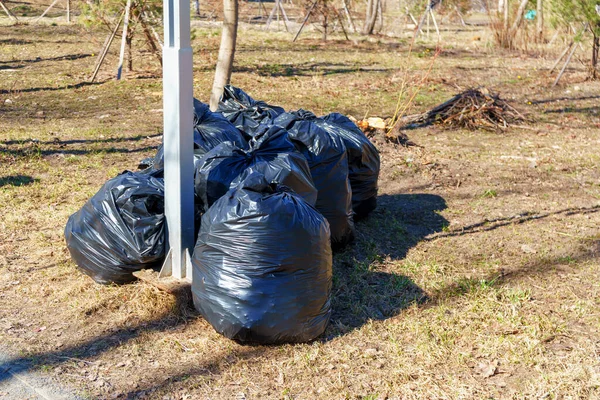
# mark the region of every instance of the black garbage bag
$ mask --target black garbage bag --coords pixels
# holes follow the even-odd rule
[[[231,85],[226,85],[218,106],[217,112],[219,112],[241,131],[245,134],[248,139],[254,137],[258,131],[260,124],[264,123],[268,124],[279,115],[285,112],[283,108],[270,105],[263,101],[259,101],[252,98],[242,90]]]
[[[311,205],[315,204],[317,197],[317,190],[314,185],[308,164],[304,156],[297,150],[289,139],[286,131],[280,127],[274,126],[268,127],[263,124],[257,138],[250,140],[250,150],[243,150],[230,143],[223,143],[207,153],[196,161],[195,172],[195,191],[201,211],[206,212],[209,207],[229,190],[233,182],[250,167],[259,168],[269,182],[276,182],[289,187]]]
[[[260,173],[254,173],[216,202],[203,216],[201,229],[192,259],[193,269],[192,295],[195,307],[214,328],[219,333],[236,341],[267,344],[310,341],[324,332],[330,318],[331,308],[332,258],[328,224],[325,218],[299,196],[283,186],[271,184]]]
[[[380,159],[378,150],[376,148],[358,127],[347,117],[338,113],[332,113],[321,118],[323,122],[318,124],[332,134],[338,136],[344,141],[348,154],[349,176],[352,192],[352,199],[353,209],[359,219],[365,217],[376,208],[377,200],[378,179],[380,168]]]
[[[354,240],[354,227],[352,205],[352,193],[348,178],[348,163],[346,150],[343,140],[336,135],[331,135],[316,123],[317,117],[313,114],[303,109],[296,112],[282,114],[274,120],[274,124],[280,126],[288,131],[289,136],[296,146],[307,159],[315,186],[318,191],[316,207],[325,217],[330,224],[332,244],[334,248],[341,247]]]
[[[208,105],[203,103],[194,98],[194,139],[195,153],[200,155],[205,153],[224,142],[230,142],[243,149],[248,149],[248,144],[242,134],[235,126],[219,113],[215,113],[211,112]]]
[[[160,266],[165,256],[164,191],[164,180],[147,173],[135,173],[127,171],[108,181],[104,185],[80,210],[69,217],[65,230],[65,240],[71,256],[81,270],[99,283],[105,284],[112,283],[122,284],[136,280],[132,273],[138,270]]]
[[[248,149],[248,144],[242,134],[238,129],[219,113],[212,113],[207,105],[194,98],[194,151],[195,157],[199,157],[215,147],[222,143],[229,142],[234,144],[241,149]],[[150,164],[154,170],[159,170],[164,168],[164,149],[162,144],[158,148],[157,153],[152,161],[144,159],[141,163]]]

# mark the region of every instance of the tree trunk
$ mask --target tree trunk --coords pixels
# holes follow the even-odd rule
[[[127,56],[128,64],[127,62],[128,71],[131,72],[133,71],[133,62],[132,47],[133,33],[129,34],[126,39],[127,52]]]
[[[378,0],[378,6],[377,10],[378,18],[377,17],[378,25],[378,33],[382,32],[384,27],[383,12],[383,0]]]
[[[377,18],[378,11],[379,5],[380,0],[368,0],[367,7],[367,11],[366,15],[365,22],[362,33],[365,35],[369,35],[373,34],[374,29]]]
[[[592,51],[592,59],[591,63],[592,63],[591,67],[592,69],[591,74],[591,78],[595,80],[596,78],[597,80],[599,76],[598,67],[598,61],[600,46],[600,36],[596,36],[594,32]]]
[[[538,42],[543,42],[544,38],[543,29],[544,22],[543,7],[543,0],[537,0],[536,9],[536,16],[537,20],[536,35]]]
[[[210,106],[211,110],[215,111],[222,95],[224,86],[230,82],[234,58],[236,43],[238,20],[238,5],[237,0],[223,0],[224,10],[224,17],[220,47],[213,86],[210,98]]]
[[[509,5],[508,0],[504,0],[503,11],[503,33],[505,37],[506,37],[508,33],[509,23]]]
[[[516,15],[515,20],[510,30],[510,31],[511,42],[521,25],[526,9],[527,3],[528,5],[529,0],[522,0],[520,4]]]

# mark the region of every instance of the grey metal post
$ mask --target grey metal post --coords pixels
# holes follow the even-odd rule
[[[192,51],[190,41],[190,9],[189,0],[164,0],[163,88],[164,142],[165,210],[169,250],[160,275],[162,277],[171,275],[175,279],[191,279],[191,262],[190,255],[193,249],[194,227],[193,139],[193,96]]]

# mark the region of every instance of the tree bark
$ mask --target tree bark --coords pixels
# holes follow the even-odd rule
[[[505,37],[508,35],[509,21],[509,5],[508,0],[504,0],[503,11],[503,29]]]
[[[377,18],[378,11],[379,5],[380,0],[368,0],[367,7],[367,11],[366,15],[365,22],[362,33],[365,35],[369,35],[373,34],[374,29]]]
[[[537,0],[536,9],[536,16],[537,20],[536,35],[538,42],[543,42],[544,38],[544,31],[543,27],[544,23],[543,6],[543,0]]]
[[[210,98],[210,107],[212,111],[216,111],[220,99],[222,95],[224,86],[230,83],[231,76],[235,52],[238,21],[238,4],[237,0],[223,0],[224,10],[224,17],[221,41],[213,86]]]
[[[595,80],[596,79],[598,79],[598,61],[600,46],[600,37],[598,36],[594,33],[592,51],[592,59],[591,63],[592,63],[591,67],[592,69],[591,74],[591,78]]]
[[[515,20],[512,25],[510,30],[510,34],[511,42],[521,25],[526,9],[527,3],[528,5],[529,0],[522,0],[520,4],[516,15]]]

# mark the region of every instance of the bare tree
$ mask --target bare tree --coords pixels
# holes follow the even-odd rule
[[[376,22],[377,22],[377,18],[380,8],[380,4],[381,0],[368,0],[366,14],[365,23],[363,27],[363,35],[369,35],[373,34]]]
[[[544,38],[544,32],[543,27],[544,23],[543,6],[543,0],[537,0],[536,7],[536,16],[537,20],[536,35],[536,39],[540,42],[542,42]]]
[[[238,4],[237,0],[223,0],[224,12],[224,17],[221,40],[218,58],[214,80],[210,98],[210,106],[211,110],[215,111],[222,95],[224,86],[230,83],[231,76],[235,52],[238,21]]]

